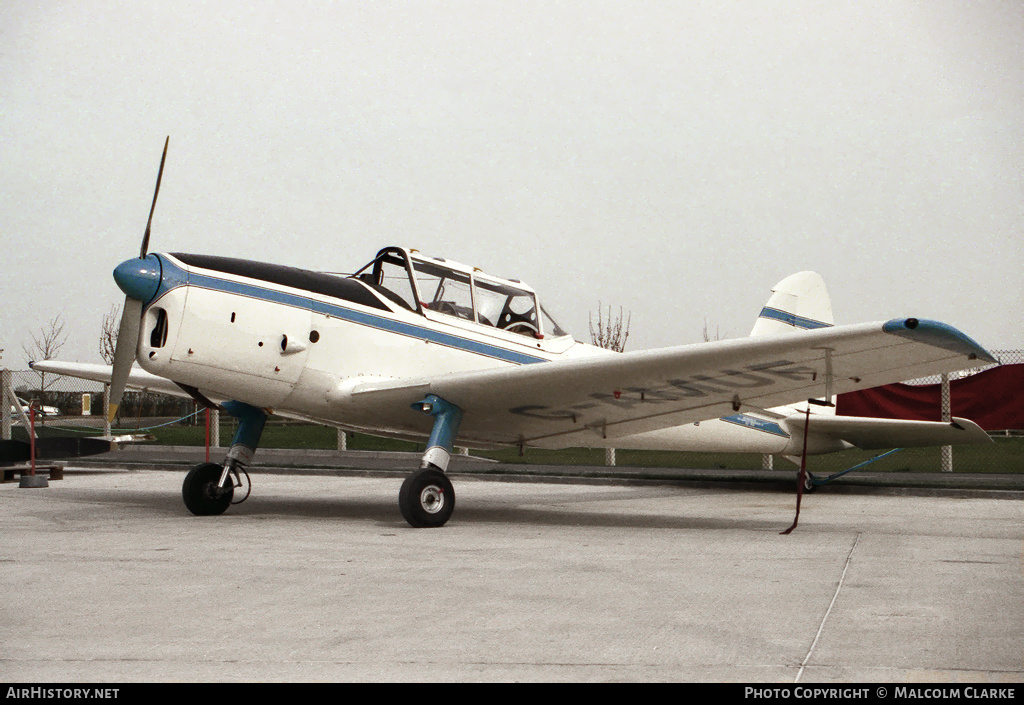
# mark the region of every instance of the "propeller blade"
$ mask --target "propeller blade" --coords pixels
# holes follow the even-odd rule
[[[113,421],[119,407],[131,369],[136,357],[136,353],[141,325],[143,303],[130,297],[126,297],[118,334],[115,350],[108,402],[108,421]]]
[[[150,238],[151,226],[161,182],[169,141],[169,135],[166,139],[157,179],[152,205],[144,235],[140,255],[140,259],[145,258],[148,253],[148,247]]]

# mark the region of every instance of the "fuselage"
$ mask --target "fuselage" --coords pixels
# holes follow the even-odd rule
[[[450,372],[542,363],[578,357],[616,354],[607,350],[575,341],[545,314],[532,289],[519,281],[496,278],[456,263],[424,258],[402,248],[385,248],[361,275],[343,276],[243,260],[188,254],[157,254],[123,263],[114,275],[123,291],[145,303],[136,359],[145,370],[213,399],[234,400],[280,413],[353,429],[406,438],[421,438],[431,431],[429,421],[412,409],[403,415],[358,403],[358,389],[397,381],[426,382]],[[799,451],[785,425],[770,417],[739,413],[728,418],[613,439],[593,438],[593,446],[677,450],[737,451],[789,454]],[[459,440],[466,445],[488,445],[471,438]]]
[[[185,254],[152,254],[145,260],[131,260],[159,273],[145,310],[136,358],[145,371],[197,389],[211,398],[235,399],[253,406],[315,418],[355,428],[375,428],[398,434],[422,434],[425,424],[415,413],[406,424],[367,417],[367,410],[345,403],[346,393],[361,384],[386,380],[431,378],[453,371],[538,363],[572,356],[609,354],[603,349],[576,342],[569,335],[524,335],[433,310],[414,311],[398,305],[372,285],[359,279],[243,260]]]

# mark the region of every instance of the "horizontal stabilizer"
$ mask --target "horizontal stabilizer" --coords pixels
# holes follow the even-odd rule
[[[970,420],[955,417],[951,422],[941,422],[842,416],[811,416],[809,439],[824,437],[833,440],[844,441],[860,449],[869,450],[879,449],[989,443],[994,442],[983,429]],[[802,433],[805,420],[804,415],[794,415],[786,419],[786,423],[793,432]]]

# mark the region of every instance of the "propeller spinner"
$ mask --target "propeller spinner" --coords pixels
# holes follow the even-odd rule
[[[139,259],[125,261],[115,269],[114,278],[126,295],[115,349],[107,412],[109,422],[114,419],[121,401],[136,353],[140,331],[143,306],[155,294],[160,278],[160,268],[158,258],[147,256],[152,222],[161,182],[169,141],[169,135],[165,142],[152,203],[141,247]]]

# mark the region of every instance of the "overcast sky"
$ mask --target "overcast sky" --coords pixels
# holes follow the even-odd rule
[[[1024,3],[1012,1],[706,2],[192,2],[0,2],[0,238],[3,246],[0,327],[3,366],[24,368],[23,344],[51,318],[62,313],[70,336],[60,358],[97,362],[101,318],[124,298],[109,275],[118,262],[138,254],[165,136],[170,144],[150,250],[219,254],[331,271],[353,271],[384,245],[399,244],[529,282],[576,339],[588,340],[588,316],[601,302],[633,313],[628,350],[699,342],[706,318],[713,336],[745,337],[775,283],[797,270],[818,270],[828,285],[837,322],[864,322],[906,316],[937,319],[958,327],[989,349],[1024,348],[1024,254]]]

